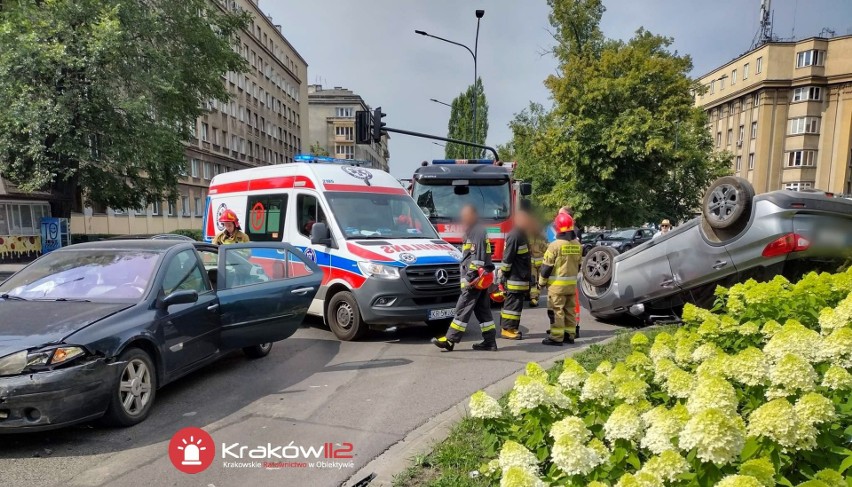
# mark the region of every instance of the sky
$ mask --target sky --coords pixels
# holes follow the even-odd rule
[[[260,0],[260,7],[280,25],[285,36],[309,64],[306,83],[346,87],[361,95],[370,106],[382,106],[389,127],[446,136],[450,108],[430,101],[431,97],[448,103],[474,81],[473,59],[465,49],[413,33],[417,29],[474,47],[476,28],[475,9],[485,9],[479,36],[478,72],[483,81],[489,105],[488,145],[496,146],[511,139],[508,123],[532,101],[550,105],[550,95],[542,81],[556,70],[556,60],[545,52],[553,45],[548,18],[547,0]],[[760,0],[603,0],[607,9],[601,24],[606,37],[628,39],[639,27],[674,38],[673,49],[692,56],[696,78],[747,51],[758,29]],[[775,34],[782,38],[815,36],[826,26],[840,35],[852,34],[852,0],[773,0]],[[421,161],[443,158],[443,148],[428,140],[391,133],[391,174],[400,178],[410,177]]]

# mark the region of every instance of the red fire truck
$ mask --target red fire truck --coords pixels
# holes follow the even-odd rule
[[[531,184],[513,179],[514,163],[495,162],[491,160],[435,160],[430,164],[426,163],[414,173],[411,191],[412,196],[437,229],[442,239],[460,248],[463,231],[457,219],[462,207],[467,204],[473,204],[477,209],[481,220],[485,225],[493,246],[493,260],[498,263],[502,258],[505,236],[511,228],[513,215],[521,203],[531,192]]]

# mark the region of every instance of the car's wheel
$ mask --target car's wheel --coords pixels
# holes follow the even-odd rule
[[[427,320],[426,323],[431,332],[439,336],[445,335],[449,327],[452,322],[453,318],[445,318],[443,319]]]
[[[631,250],[632,248],[632,247],[628,245],[629,246],[625,246],[621,249],[620,253],[625,253]]]
[[[271,351],[273,344],[272,342],[243,348],[243,352],[246,357],[250,359],[259,359],[267,356]]]
[[[583,260],[582,273],[584,279],[593,286],[599,287],[608,285],[612,279],[613,265],[613,260],[618,253],[611,248],[604,246],[599,246],[590,250],[587,255]]]
[[[118,362],[123,363],[121,371],[111,393],[109,405],[103,419],[107,424],[126,427],[135,425],[145,420],[152,409],[156,395],[157,385],[156,369],[150,356],[144,351],[138,348],[128,348],[119,357]]]
[[[749,219],[755,190],[748,181],[742,178],[730,176],[726,176],[715,181],[708,189],[704,197],[702,209],[703,216],[708,225],[714,229],[727,229]]]
[[[368,330],[367,325],[363,322],[357,302],[352,294],[347,291],[341,291],[333,296],[329,303],[327,313],[327,322],[331,330],[340,340],[347,341],[351,341],[362,337]]]

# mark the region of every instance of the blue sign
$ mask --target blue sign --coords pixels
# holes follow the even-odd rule
[[[41,233],[42,253],[48,253],[62,247],[62,243],[61,218],[41,218]]]

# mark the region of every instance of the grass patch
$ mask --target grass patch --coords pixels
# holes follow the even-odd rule
[[[467,417],[453,427],[447,439],[437,445],[430,454],[414,458],[412,466],[394,477],[393,487],[483,487],[489,485],[487,479],[471,476],[471,472],[478,470],[482,464],[491,459],[482,456],[485,446],[482,435],[475,421]],[[618,332],[614,339],[605,344],[594,344],[572,356],[578,362],[588,370],[594,370],[603,360],[615,363],[624,359],[631,352],[630,339],[635,332],[631,331]],[[642,330],[652,341],[657,334],[663,331],[673,332],[675,326],[667,326]],[[562,361],[558,361],[548,372],[553,379],[562,372]],[[500,401],[504,404],[507,399],[505,395]]]

